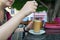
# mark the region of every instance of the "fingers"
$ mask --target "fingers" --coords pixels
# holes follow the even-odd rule
[[[29,25],[33,24],[33,22],[32,20],[29,24]]]
[[[17,32],[21,32],[22,31],[23,33],[23,28],[18,28],[14,31]]]
[[[32,6],[32,8],[36,10],[38,8],[36,6]]]
[[[32,1],[33,3],[33,7],[32,5],[33,11],[33,12],[37,12],[36,11],[38,5],[36,1]]]
[[[27,1],[25,5],[23,7],[21,11],[27,12],[26,13],[26,15],[28,15],[33,12],[37,12],[36,11],[38,5],[36,1]]]
[[[36,1],[32,1],[36,7],[37,5],[38,7],[38,3]]]
[[[35,1],[29,1],[31,5],[32,3],[32,5],[37,7],[38,5],[39,4]]]
[[[38,5],[36,1],[29,1],[30,4],[29,5],[30,9],[31,7],[31,12],[36,12],[37,7]]]
[[[33,23],[33,21],[29,23],[28,26],[31,26]]]
[[[33,23],[33,21],[31,22],[27,25],[27,28],[31,28]]]

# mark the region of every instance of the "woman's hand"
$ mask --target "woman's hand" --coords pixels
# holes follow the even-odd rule
[[[25,31],[30,31],[28,30],[32,29],[33,25],[33,21],[31,21],[27,26],[26,28],[25,26]]]
[[[32,29],[33,26],[31,25],[33,25],[33,21],[31,22],[27,25],[28,26],[24,28],[26,29],[22,28],[18,28],[14,31],[17,32],[21,32],[22,31],[23,33],[24,29],[26,31],[30,31],[28,30]]]
[[[23,13],[24,11],[24,15],[29,15],[31,13],[36,11],[38,5],[36,1],[30,1],[26,2],[26,3],[21,10]]]

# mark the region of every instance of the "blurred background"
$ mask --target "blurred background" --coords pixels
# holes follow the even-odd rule
[[[49,9],[50,11],[51,3],[53,5],[55,0],[35,0],[38,4],[38,6],[36,12],[39,16],[39,13],[41,17],[42,14],[46,16],[44,16],[44,21],[48,22],[47,21],[47,17],[48,13],[47,15],[48,11]],[[7,11],[10,12],[11,16],[13,17],[24,5],[27,1],[32,1],[30,0],[15,0],[14,4],[10,7],[6,8]],[[33,13],[29,15],[23,19],[23,21],[27,21],[28,19],[28,21],[32,20],[33,16],[34,18],[34,13]],[[50,14],[49,13],[49,15],[50,15]]]

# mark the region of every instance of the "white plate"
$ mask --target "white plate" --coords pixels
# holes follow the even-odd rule
[[[45,31],[44,30],[40,30],[40,32],[36,32],[38,33],[34,32],[34,30],[29,30],[29,33],[36,35],[40,35],[45,33]]]

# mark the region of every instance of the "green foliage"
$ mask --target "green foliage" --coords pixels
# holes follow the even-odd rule
[[[41,11],[46,10],[47,12],[47,8],[43,6],[42,7],[38,7],[36,11],[38,12]]]
[[[14,5],[13,3],[12,7],[17,9],[18,10],[19,10],[23,7],[27,0],[15,0]]]
[[[16,10],[20,10],[24,5],[27,1],[28,0],[15,0],[14,5],[13,3],[12,7],[18,9]],[[48,10],[47,9],[47,8],[43,6],[41,7],[39,7],[40,3],[39,4],[40,0],[36,0],[38,4],[37,12],[38,11]]]

